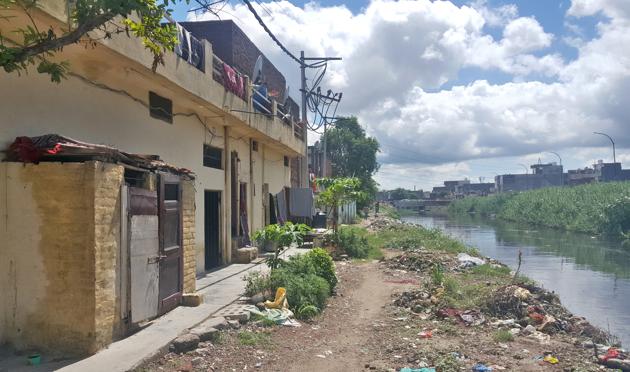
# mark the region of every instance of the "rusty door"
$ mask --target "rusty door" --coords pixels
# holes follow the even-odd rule
[[[160,251],[159,274],[159,313],[163,314],[178,306],[181,300],[183,287],[183,232],[182,209],[182,194],[180,178],[173,174],[161,173],[159,187],[159,233]]]
[[[130,301],[131,323],[137,323],[152,318],[158,315],[159,249],[158,196],[156,192],[140,188],[128,187],[128,220],[129,248],[128,252],[129,256]]]

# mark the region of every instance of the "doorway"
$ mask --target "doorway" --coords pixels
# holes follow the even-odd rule
[[[204,193],[204,226],[205,264],[205,270],[209,270],[220,266],[221,262],[220,235],[220,215],[221,193],[218,191],[206,191]]]
[[[163,314],[178,306],[181,300],[183,289],[183,255],[182,190],[179,176],[171,174],[161,173],[158,191],[159,241],[159,255],[157,259],[159,263],[159,301],[158,310],[159,314]]]

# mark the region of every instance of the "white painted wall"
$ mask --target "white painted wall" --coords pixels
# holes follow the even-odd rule
[[[159,155],[165,161],[173,165],[190,169],[196,174],[196,227],[197,273],[204,271],[204,190],[224,191],[224,171],[203,166],[203,144],[207,143],[218,148],[224,148],[224,135],[223,122],[218,118],[206,118],[206,124],[213,134],[209,133],[195,117],[175,116],[172,124],[151,118],[146,107],[123,95],[98,88],[72,77],[59,84],[51,83],[46,76],[33,72],[25,76],[0,72],[0,113],[0,149],[6,149],[17,136],[36,136],[51,133],[63,135],[82,141],[113,146],[127,152]],[[253,154],[255,196],[249,186],[250,230],[262,227],[263,216],[261,194],[263,182],[269,183],[271,192],[275,194],[290,183],[290,168],[283,165],[283,154],[259,143],[259,152]],[[241,161],[240,180],[251,185],[250,166],[249,137],[230,133],[232,149],[238,151]],[[178,104],[177,97],[167,97],[173,100],[176,113]],[[230,203],[223,193],[222,203]],[[222,156],[229,158],[229,153]]]

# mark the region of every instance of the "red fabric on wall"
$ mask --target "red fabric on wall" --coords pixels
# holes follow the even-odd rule
[[[223,66],[224,74],[224,84],[225,88],[241,98],[244,98],[244,80],[241,74],[240,74],[230,66],[224,62]]]

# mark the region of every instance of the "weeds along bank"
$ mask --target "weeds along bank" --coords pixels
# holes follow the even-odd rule
[[[620,235],[630,232],[630,182],[620,182],[618,183],[601,183],[570,187],[561,187],[547,188],[517,193],[505,193],[484,197],[470,197],[455,201],[449,207],[449,214],[464,214],[473,213],[486,216],[493,215],[501,219],[594,234]]]

